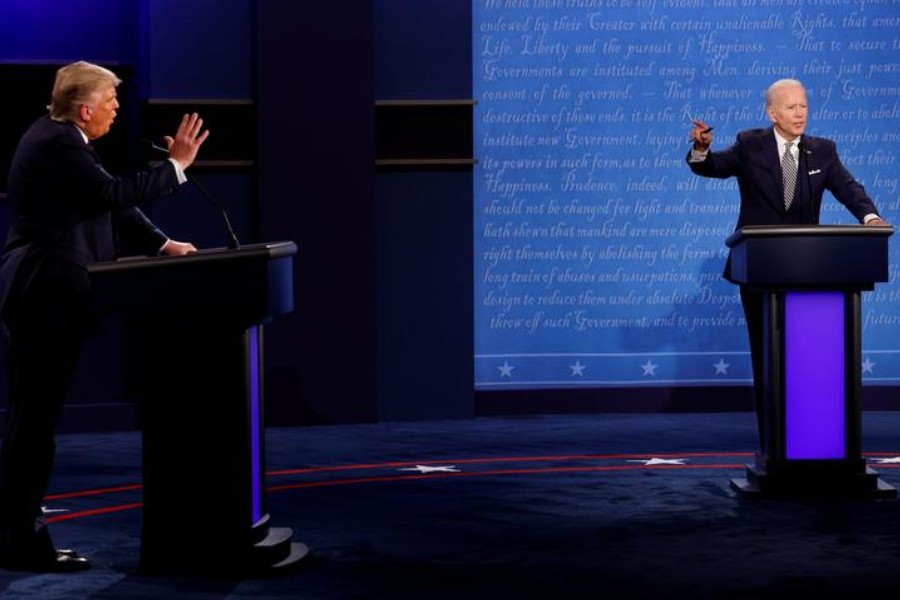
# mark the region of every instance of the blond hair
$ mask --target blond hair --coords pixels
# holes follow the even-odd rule
[[[118,86],[122,81],[111,71],[98,65],[83,61],[80,61],[61,67],[57,72],[48,109],[51,117],[56,120],[67,120],[76,118],[80,105],[94,103],[96,94],[108,86]]]

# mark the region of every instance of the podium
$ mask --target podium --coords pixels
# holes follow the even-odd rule
[[[268,574],[295,565],[309,553],[304,544],[292,541],[292,529],[271,526],[266,504],[263,381],[263,326],[293,309],[293,257],[297,249],[293,241],[242,246],[238,249],[202,250],[191,255],[131,258],[89,265],[95,308],[101,316],[122,318],[129,350],[126,360],[126,385],[137,400],[142,442],[143,518],[139,569],[142,573],[228,576]]]
[[[746,478],[731,479],[731,487],[744,496],[808,496],[870,498],[896,497],[896,489],[882,481],[866,464],[861,452],[861,292],[874,289],[874,283],[888,281],[888,238],[894,231],[889,227],[807,225],[803,226],[747,226],[735,232],[725,242],[731,249],[731,271],[733,280],[763,293],[763,367],[764,391],[762,439],[753,464],[746,465]]]

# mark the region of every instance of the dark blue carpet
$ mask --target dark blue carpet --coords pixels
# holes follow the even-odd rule
[[[755,417],[749,413],[611,414],[488,418],[460,421],[269,429],[267,433],[268,503],[274,526],[292,527],[295,539],[309,545],[312,554],[298,571],[278,576],[241,579],[147,577],[137,574],[141,518],[139,433],[73,434],[58,437],[58,458],[47,506],[50,518],[62,519],[51,526],[58,546],[75,548],[92,558],[93,570],[72,575],[35,575],[0,571],[0,589],[4,598],[301,598],[305,599],[640,598],[779,598],[787,594],[863,597],[900,590],[900,505],[897,500],[780,500],[739,498],[729,487],[730,478],[740,477],[756,445]],[[900,487],[900,472],[884,460],[900,455],[900,412],[867,412],[863,422],[864,453],[885,482]],[[204,519],[204,510],[218,501],[215,489],[185,509]]]

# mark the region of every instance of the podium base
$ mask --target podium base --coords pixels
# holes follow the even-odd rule
[[[863,472],[854,473],[841,470],[831,473],[819,468],[804,472],[800,469],[792,468],[790,473],[769,473],[763,466],[755,464],[746,464],[746,478],[735,478],[730,481],[730,486],[742,497],[754,498],[821,499],[837,498],[846,499],[888,499],[897,497],[897,489],[880,479],[877,472],[867,467]]]
[[[273,576],[289,572],[301,566],[310,554],[308,547],[303,543],[292,541],[294,531],[288,527],[269,527],[269,518],[266,514],[253,528],[250,539],[243,544],[237,541],[241,536],[217,536],[208,531],[202,533],[187,529],[176,541],[171,532],[160,538],[155,538],[148,530],[144,530],[139,569],[140,574],[148,576],[194,576],[226,579]]]
[[[307,557],[309,553],[309,549],[305,544],[298,542],[292,542],[290,545],[290,551],[289,556],[285,558],[281,561],[272,565],[266,569],[266,573],[273,574],[287,571],[299,566],[301,561]]]

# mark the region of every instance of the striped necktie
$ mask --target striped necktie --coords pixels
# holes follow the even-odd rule
[[[785,149],[781,162],[783,178],[784,198],[784,203],[785,211],[789,209],[793,199],[797,176],[797,163],[791,151],[793,142],[786,142]]]

